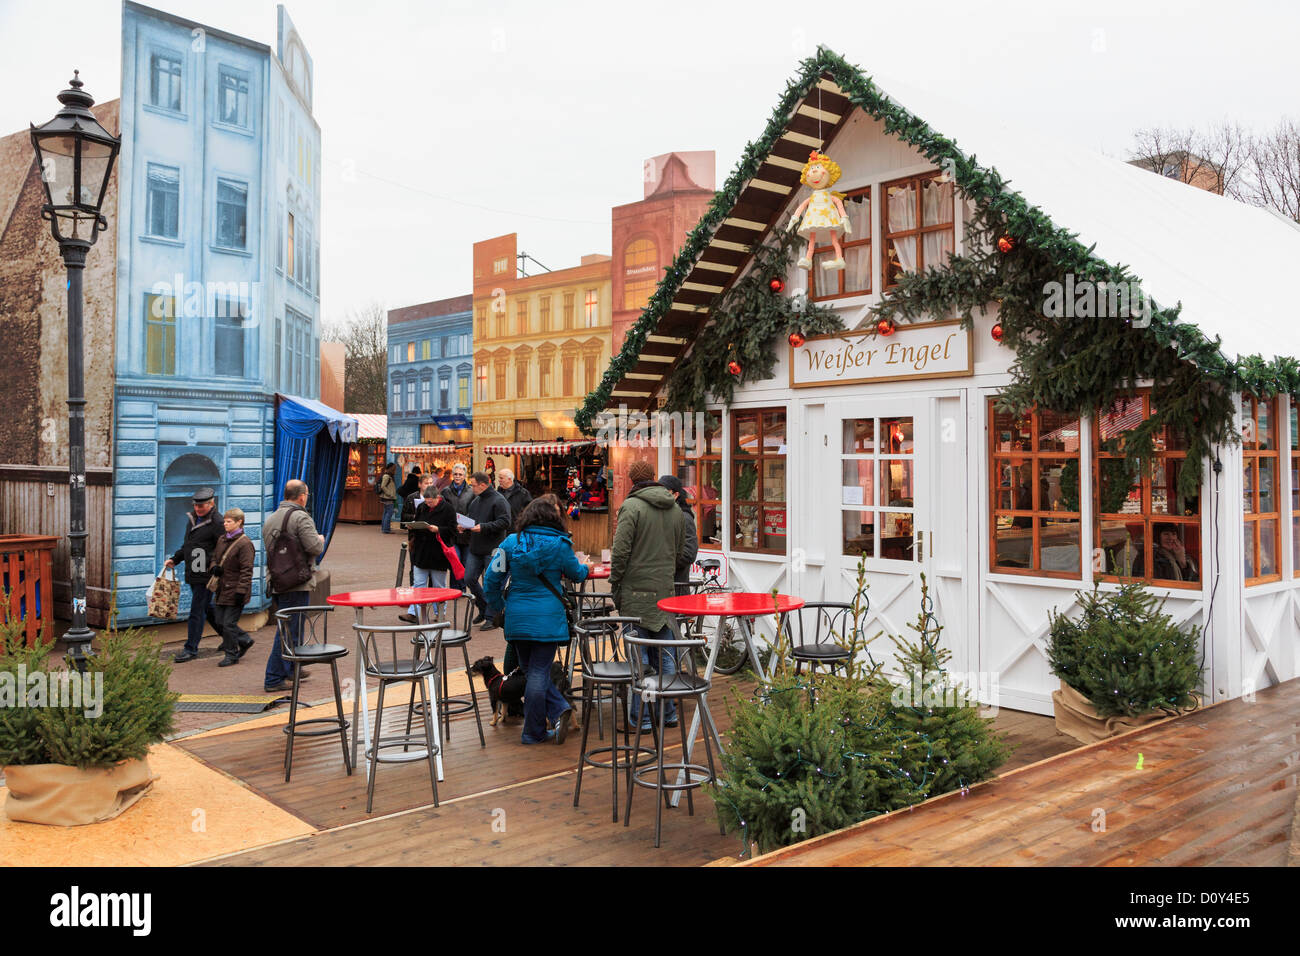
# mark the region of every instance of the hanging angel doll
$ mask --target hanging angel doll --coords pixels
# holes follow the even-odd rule
[[[789,227],[807,240],[806,252],[797,262],[798,267],[807,270],[812,268],[812,258],[818,233],[828,231],[835,255],[834,259],[822,263],[823,268],[829,270],[844,270],[845,264],[840,237],[851,235],[851,225],[842,203],[843,195],[829,189],[842,175],[840,166],[827,156],[813,151],[802,170],[800,182],[812,188],[812,194],[799,205],[792,216]]]

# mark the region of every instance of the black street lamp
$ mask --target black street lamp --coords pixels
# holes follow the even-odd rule
[[[84,381],[83,276],[87,254],[100,232],[107,228],[107,220],[100,212],[120,141],[100,125],[89,109],[95,101],[83,88],[76,70],[69,88],[57,96],[63,107],[48,123],[30,129],[40,168],[47,201],[41,211],[42,218],[49,221],[68,273],[68,369],[70,520],[69,534],[72,600],[72,626],[65,636],[69,646],[69,660],[80,669],[91,652],[92,633],[86,624],[86,505]]]

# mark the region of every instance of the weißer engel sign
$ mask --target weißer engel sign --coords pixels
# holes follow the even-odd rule
[[[862,330],[808,338],[803,346],[791,349],[790,387],[802,387],[944,377],[973,374],[973,363],[970,330],[962,328],[958,320],[899,326],[892,335],[884,336]]]

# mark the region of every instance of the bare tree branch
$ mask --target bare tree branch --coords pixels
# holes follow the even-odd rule
[[[381,302],[372,302],[364,306],[349,311],[342,319],[326,324],[323,330],[323,340],[344,343],[346,351],[345,368],[345,411],[358,413],[387,414],[387,311]]]

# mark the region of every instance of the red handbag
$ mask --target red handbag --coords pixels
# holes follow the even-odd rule
[[[449,565],[452,580],[463,580],[465,569],[455,549],[443,542],[439,533],[435,532],[437,540]]]

